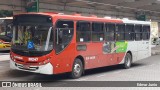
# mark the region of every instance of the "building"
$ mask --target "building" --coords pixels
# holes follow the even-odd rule
[[[92,15],[96,15],[99,17],[104,17],[106,16],[116,18],[125,18],[134,19],[145,20],[149,21],[160,22],[160,1],[158,0],[98,0],[100,1],[96,0],[1,0],[0,5],[0,10],[6,10],[13,11],[13,14],[21,13],[29,11],[49,12],[59,12],[67,14],[79,13],[83,15],[89,16]],[[38,3],[35,3],[36,2]],[[31,7],[33,8],[30,8]]]

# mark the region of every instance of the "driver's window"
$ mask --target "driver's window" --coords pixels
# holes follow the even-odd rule
[[[58,53],[62,51],[62,49],[63,51],[66,46],[67,48],[67,46],[70,42],[72,40],[74,27],[74,22],[69,20],[59,20],[56,24],[56,32],[55,30],[56,34],[56,53]]]

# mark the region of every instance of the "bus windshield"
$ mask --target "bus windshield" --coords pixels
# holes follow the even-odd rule
[[[17,25],[12,28],[14,28],[13,31],[13,42],[12,49],[24,51],[51,51],[53,48],[53,33],[52,28],[51,26],[37,25]]]

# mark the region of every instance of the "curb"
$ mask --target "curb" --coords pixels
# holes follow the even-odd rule
[[[0,61],[6,61],[10,60],[10,55],[0,55]]]

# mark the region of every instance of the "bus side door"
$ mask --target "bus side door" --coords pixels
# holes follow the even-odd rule
[[[70,64],[71,60],[75,59],[73,58],[74,56],[74,52],[73,54],[74,50],[75,44],[72,42],[74,33],[74,22],[71,20],[58,20],[56,24],[55,37],[55,45],[56,59],[57,63],[56,66],[57,72],[68,72],[71,68],[72,65]]]

